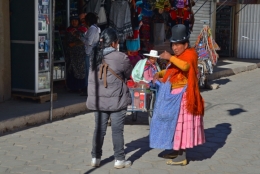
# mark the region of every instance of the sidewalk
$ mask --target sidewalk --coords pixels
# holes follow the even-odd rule
[[[112,136],[112,129],[108,126],[104,140],[102,158],[100,167],[94,168],[90,166],[93,135],[95,124],[94,113],[80,114],[74,117],[59,120],[51,123],[41,124],[34,126],[29,126],[21,130],[5,134],[0,137],[0,173],[3,174],[259,174],[260,168],[260,134],[260,116],[259,118],[260,93],[258,93],[260,81],[255,79],[260,76],[260,67],[254,70],[232,76],[214,80],[214,82],[220,84],[220,88],[216,90],[202,90],[201,94],[205,101],[205,114],[203,120],[206,143],[195,147],[187,149],[187,159],[189,164],[186,166],[174,166],[166,165],[167,159],[162,158],[162,155],[169,152],[162,149],[154,149],[149,147],[149,136],[150,128],[148,124],[148,114],[140,112],[136,122],[132,121],[130,113],[126,117],[124,129],[124,139],[126,159],[131,161],[133,165],[131,167],[123,169],[114,169],[114,162]]]
[[[49,114],[50,104],[49,102],[42,104],[29,100],[10,100],[0,104],[0,134],[1,134],[7,131],[11,131],[16,129],[25,127],[29,125],[33,125],[50,121],[49,120]],[[59,90],[61,91],[57,91],[58,97],[57,101],[53,101],[53,120],[56,120],[60,118],[75,114],[86,113],[87,109],[85,103],[87,98],[75,93],[68,93],[64,90]],[[217,79],[222,77],[234,75],[242,72],[252,70],[260,67],[260,60],[245,59],[225,58],[221,58],[218,63],[216,67],[214,67],[214,73],[209,76],[209,80]],[[165,47],[161,47],[162,50]],[[164,51],[160,50],[159,52]]]

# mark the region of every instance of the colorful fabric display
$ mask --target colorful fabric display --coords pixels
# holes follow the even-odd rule
[[[136,1],[136,3],[134,0],[131,2],[135,3],[132,7],[131,10],[131,17],[133,32],[133,36],[127,38],[126,41],[126,46],[128,51],[136,51],[140,50],[140,40],[139,35],[140,23],[142,19],[141,14],[140,16],[141,10],[139,7],[142,3],[142,1]]]
[[[177,0],[177,2],[176,7],[179,8],[183,8],[187,5],[189,5],[188,0]]]
[[[128,1],[113,1],[111,7],[109,19],[109,23],[110,27],[115,29],[118,32],[119,38],[122,42],[123,41],[128,37],[133,35],[133,30],[131,22],[131,14],[129,5]]]

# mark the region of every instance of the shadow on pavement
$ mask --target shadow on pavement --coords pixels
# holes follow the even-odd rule
[[[227,79],[221,79],[213,80],[212,82],[220,85],[224,85],[230,82],[231,82],[231,80],[226,78]]]
[[[132,154],[129,158],[126,158],[126,160],[130,160],[132,163],[132,164],[147,152],[151,150],[151,148],[149,146],[149,136],[148,136],[141,138],[130,142],[124,145],[128,148],[125,149],[125,154],[127,154],[133,151],[138,150]],[[100,164],[101,166],[111,162],[114,161],[114,156],[111,156],[102,160]],[[88,174],[99,168],[93,168],[85,172],[85,174]]]
[[[188,161],[201,161],[210,158],[216,153],[218,149],[222,148],[225,144],[228,136],[231,132],[232,130],[231,128],[231,124],[227,123],[221,123],[223,124],[219,124],[212,128],[204,129],[205,133],[206,143],[203,144],[187,150],[187,157]],[[149,147],[149,136],[147,136],[130,142],[124,145],[128,148],[125,149],[125,153],[128,154],[134,151],[136,151],[126,160],[130,160],[133,163],[141,157],[146,153],[153,149]],[[101,166],[113,161],[115,156],[111,156],[101,161]],[[168,150],[166,150],[157,155],[159,156],[157,157],[162,157],[163,155],[172,152]],[[89,170],[84,174],[90,173],[97,169],[98,168],[94,168]]]
[[[225,145],[227,137],[231,133],[232,129],[231,128],[231,124],[227,123],[221,123],[223,124],[219,124],[212,128],[209,128],[204,130],[205,132],[206,143],[203,144],[190,149],[187,149],[187,157],[188,161],[201,161],[210,158],[215,154],[217,150],[221,148]],[[160,157],[161,157],[165,154],[172,152],[168,150],[166,150],[157,155]]]
[[[146,153],[150,151],[151,150],[153,149],[149,147],[149,136],[147,136],[142,138],[141,138],[130,142],[125,145],[127,148],[125,149],[125,153],[127,154],[133,151],[138,150],[132,154],[128,159],[129,160],[133,163]]]
[[[210,158],[215,154],[217,150],[223,147],[226,143],[227,138],[229,134],[230,134],[232,130],[231,128],[231,124],[227,123],[221,123],[223,124],[219,124],[212,128],[209,128],[204,130],[205,132],[206,143],[202,144],[204,145],[197,146],[187,151],[187,157],[189,161],[201,161]]]
[[[236,103],[225,103],[217,104],[213,105],[213,104],[209,102],[205,102],[206,105],[205,110],[206,111],[212,109],[214,107],[223,106],[221,105],[225,106],[229,106],[229,108],[234,108],[232,109],[227,110],[229,115],[232,116],[236,116],[244,112],[247,112],[247,110],[243,109],[244,106],[240,104]]]
[[[228,111],[230,116],[234,116],[238,115],[243,112],[247,112],[247,111],[241,108],[237,108],[233,109],[227,110]]]

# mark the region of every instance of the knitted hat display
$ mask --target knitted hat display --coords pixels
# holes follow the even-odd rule
[[[158,0],[156,3],[155,8],[160,9],[164,9],[164,0]]]

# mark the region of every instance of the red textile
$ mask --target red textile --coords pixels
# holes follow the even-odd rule
[[[190,14],[190,11],[186,8],[184,8],[183,15],[183,19],[185,20],[189,20],[191,12]]]
[[[172,20],[176,20],[177,18],[177,10],[171,10],[170,12],[170,16]]]

